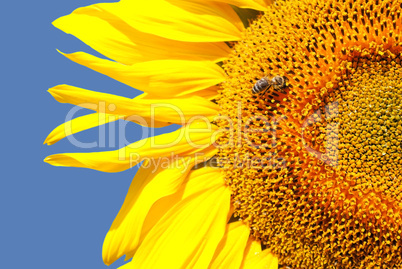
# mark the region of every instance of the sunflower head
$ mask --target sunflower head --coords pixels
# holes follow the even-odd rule
[[[233,47],[232,56],[223,64],[228,77],[223,87],[219,101],[222,115],[228,116],[219,120],[219,125],[228,130],[220,138],[219,161],[225,172],[226,183],[231,187],[235,215],[250,226],[252,235],[261,240],[266,247],[278,254],[282,263],[299,268],[369,268],[381,265],[389,268],[401,263],[401,179],[402,159],[400,141],[402,131],[401,110],[402,106],[400,20],[401,7],[399,2],[389,1],[278,1],[246,29],[242,40]],[[252,90],[254,83],[266,76],[284,76],[289,78],[289,86],[281,90],[271,87],[263,94],[254,94]]]
[[[269,0],[229,0],[207,1],[162,0],[144,1],[122,0],[117,3],[105,3],[78,9],[71,14],[57,20],[54,24],[65,32],[73,34],[113,61],[80,52],[64,55],[70,59],[144,92],[134,99],[86,90],[66,85],[56,86],[49,91],[58,101],[72,103],[96,112],[58,126],[47,139],[45,143],[52,144],[69,135],[119,119],[135,122],[143,126],[162,127],[174,123],[183,125],[179,130],[133,143],[117,151],[55,154],[45,160],[53,165],[83,167],[108,172],[118,172],[142,164],[129,190],[125,201],[105,239],[102,256],[108,265],[124,255],[132,260],[124,268],[278,268],[278,264],[292,268],[398,268],[402,266],[401,220],[402,198],[402,151],[400,139],[402,135],[402,41],[401,0],[312,0],[277,1],[271,5]]]

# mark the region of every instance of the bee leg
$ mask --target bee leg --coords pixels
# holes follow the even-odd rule
[[[269,85],[266,89],[261,92],[261,95],[265,95],[265,94],[272,86],[273,85]]]

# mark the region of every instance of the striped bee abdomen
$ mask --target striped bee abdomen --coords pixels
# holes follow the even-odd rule
[[[273,85],[272,84],[272,83],[264,77],[256,82],[253,87],[252,92],[254,94],[256,94],[266,90]]]

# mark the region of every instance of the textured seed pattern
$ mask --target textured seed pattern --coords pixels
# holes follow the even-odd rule
[[[293,0],[279,1],[252,23],[244,34],[243,39],[234,46],[232,56],[223,66],[227,74],[227,81],[223,84],[218,102],[221,108],[221,118],[217,122],[225,131],[220,134],[218,161],[224,169],[227,183],[233,191],[232,199],[235,215],[249,225],[253,236],[279,256],[281,264],[294,268],[402,268],[401,214],[402,204],[402,82],[401,1],[360,0],[328,1]],[[281,91],[270,90],[264,96],[252,95],[252,86],[261,77],[277,75],[289,77],[289,86]]]

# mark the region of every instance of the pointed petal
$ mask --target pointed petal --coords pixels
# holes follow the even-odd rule
[[[188,156],[187,158],[182,158],[170,164],[168,168],[162,168],[167,166],[166,159],[161,162],[157,163],[160,160],[146,160],[137,173],[130,187],[124,203],[106,236],[103,247],[103,257],[105,264],[109,265],[119,258],[136,250],[139,244],[141,236],[143,238],[150,229],[150,225],[154,226],[155,222],[162,217],[164,213],[176,203],[182,199],[182,195],[177,195],[179,188],[183,188],[182,183],[197,160]],[[163,212],[161,215],[161,209],[158,205],[158,215],[153,215],[151,225],[149,219],[144,225],[145,219],[156,202],[161,199],[164,200],[163,205]],[[211,158],[216,152],[216,150],[205,153],[204,158]],[[162,199],[162,198],[170,195],[174,194],[175,199]]]
[[[153,160],[146,160],[137,173],[129,189],[127,196],[123,205],[106,236],[104,241],[102,254],[105,264],[109,265],[122,256],[136,248],[139,242],[144,221],[152,205],[158,200],[173,193],[175,193],[190,170],[176,164],[171,167],[166,169],[156,166]]]
[[[136,30],[120,18],[104,10],[100,9],[95,6],[90,6],[77,9],[71,14],[60,18],[53,22],[54,26],[67,33],[73,35],[97,51],[110,58],[124,64],[131,64],[145,61],[165,59],[207,60],[216,61],[220,61],[226,58],[230,54],[230,49],[224,42],[215,43],[203,42],[205,43],[183,42],[168,39]]]
[[[107,57],[126,64],[133,63],[139,57],[139,53],[135,43],[125,34],[132,28],[124,23],[122,20],[114,20],[112,16],[93,6],[86,8],[79,8],[69,15],[61,17],[53,22],[54,26],[67,33],[75,36],[91,47]],[[101,19],[93,14],[95,14],[103,15]],[[120,29],[115,29],[115,24]]]
[[[62,103],[69,103],[93,110],[98,111],[103,111],[110,114],[124,115],[128,117],[128,120],[133,120],[137,118],[139,122],[143,121],[142,125],[149,124],[146,126],[154,127],[151,123],[155,120],[161,122],[165,122],[183,124],[188,120],[196,116],[202,115],[211,120],[218,112],[218,106],[211,102],[200,97],[194,96],[190,98],[174,99],[132,99],[115,95],[97,92],[67,85],[59,85],[49,89],[49,92],[56,100]]]
[[[218,246],[209,268],[239,268],[241,264],[246,245],[249,237],[250,231],[249,227],[238,221],[239,222],[229,223],[227,231],[225,235],[222,239]]]
[[[218,180],[219,187],[215,187],[205,190],[202,189],[195,193],[185,198],[168,211],[156,224],[147,235],[135,254],[132,261],[121,268],[206,268],[210,262],[216,248],[219,242],[223,237],[230,207],[230,193],[229,189],[223,186],[223,179]]]
[[[237,15],[230,6],[226,4],[207,1],[200,3],[189,1],[160,0],[148,1],[139,1],[123,0],[117,3],[106,3],[94,5],[100,9],[109,12],[120,18],[126,22],[132,27],[142,32],[152,34],[166,38],[180,41],[197,42],[211,42],[234,41],[241,39],[241,33],[244,29],[243,25]]]
[[[211,136],[216,130],[215,126],[203,121],[198,121],[190,124],[174,132],[148,138],[138,141],[118,150],[100,152],[82,153],[67,153],[48,156],[44,161],[55,166],[84,167],[106,172],[119,172],[128,169],[144,160],[145,158],[168,157],[173,158],[179,156],[188,156],[209,148],[213,149],[215,145],[211,145],[215,136]]]
[[[68,121],[56,127],[47,137],[43,144],[52,145],[66,137],[77,133],[83,131],[96,127],[101,126],[101,125],[119,120],[126,120],[130,118],[123,115],[115,115],[103,113],[94,113],[82,116],[81,116]],[[159,122],[156,121],[152,124],[157,128],[164,127],[170,124],[163,122]],[[147,122],[145,125],[143,121],[138,121],[137,122],[135,118],[131,118],[132,122],[134,122],[147,128],[149,125]]]
[[[162,198],[155,203],[150,210],[144,222],[141,234],[140,241],[141,243],[149,232],[155,225],[171,208],[184,199],[198,192],[214,188],[218,186],[224,186],[223,176],[219,168],[204,167],[204,168],[192,171],[180,188],[175,194]],[[212,151],[204,151],[206,158],[208,158],[216,154],[217,150],[216,149]],[[126,254],[126,260],[127,260],[133,257],[137,249],[136,248]]]
[[[103,113],[94,113],[75,118],[60,125],[53,130],[44,141],[44,145],[45,144],[51,145],[70,135],[95,127],[124,118],[124,116],[115,115],[111,115]]]
[[[83,52],[68,54],[62,54],[71,60],[117,80],[130,86],[148,93],[147,98],[153,97],[156,98],[173,98],[188,95],[202,90],[218,84],[225,80],[225,76],[222,68],[212,62],[206,61],[167,60],[150,61],[135,64],[130,66],[107,60],[102,59]]]

